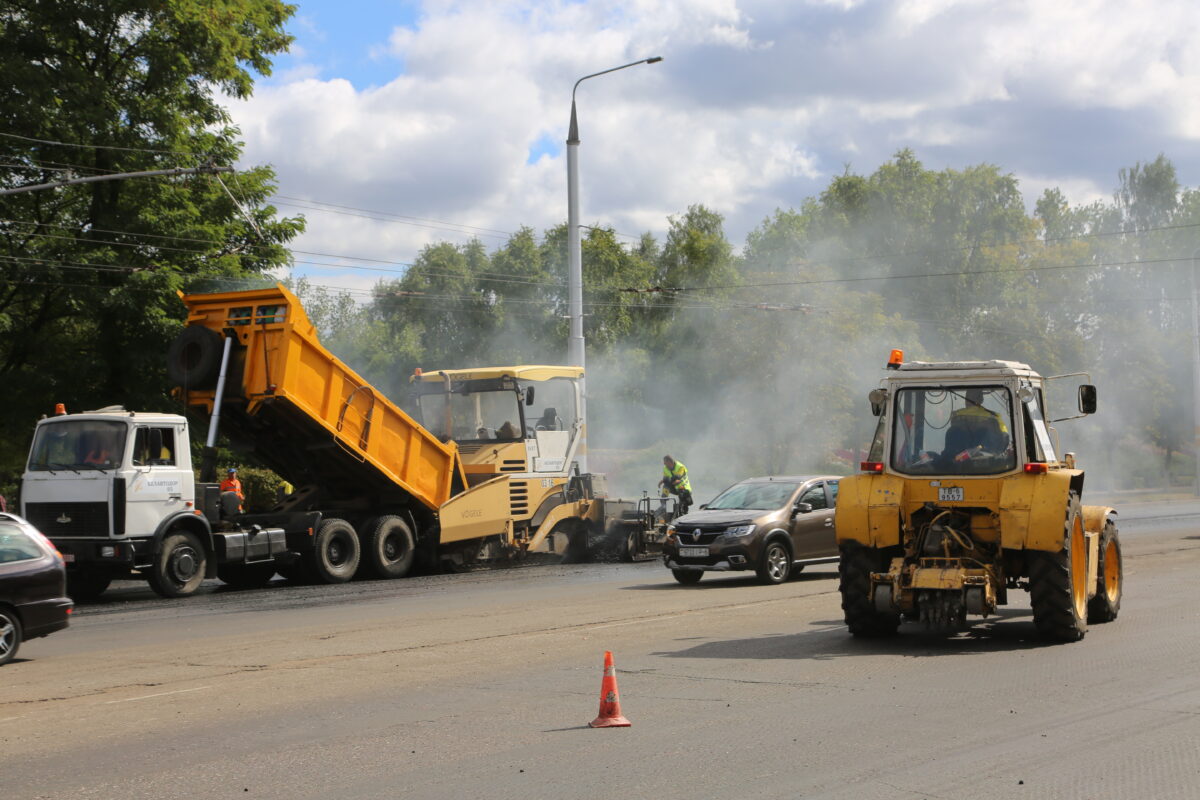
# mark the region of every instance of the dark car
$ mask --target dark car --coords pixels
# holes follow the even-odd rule
[[[755,570],[761,583],[780,584],[809,564],[836,562],[839,558],[834,529],[834,512],[839,478],[835,476],[773,476],[747,479],[731,486],[702,508],[673,520],[664,547],[664,562],[681,584],[697,583],[706,571]]]
[[[65,592],[65,570],[62,557],[48,540],[33,526],[21,517],[0,512],[0,666],[13,659],[23,641],[44,636],[67,627],[74,604]]]

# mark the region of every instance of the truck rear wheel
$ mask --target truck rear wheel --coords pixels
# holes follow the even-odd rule
[[[899,613],[891,614],[878,611],[870,595],[870,573],[885,571],[889,560],[885,551],[855,542],[845,542],[840,545],[839,584],[845,621],[851,634],[857,637],[876,638],[895,635],[900,623]]]
[[[241,564],[223,564],[218,567],[218,577],[225,583],[236,589],[249,589],[265,587],[269,583],[276,573],[275,561],[263,563]]]
[[[363,536],[362,541],[363,557],[361,563],[371,577],[389,579],[405,577],[411,570],[415,556],[415,539],[411,528],[401,516],[387,515],[368,521],[362,530]]]
[[[305,560],[310,571],[317,582],[329,584],[343,583],[350,580],[356,572],[360,558],[359,540],[352,526],[346,520],[337,518],[328,518],[323,520],[315,533],[312,550],[306,554]]]
[[[163,538],[159,552],[147,575],[151,588],[162,597],[172,598],[190,595],[198,589],[204,578],[207,564],[207,556],[199,537],[188,531],[177,530],[169,533]]]
[[[91,573],[69,572],[67,576],[67,593],[75,602],[87,602],[99,598],[111,583],[112,579],[111,575],[102,573],[98,574]]]
[[[1096,594],[1088,604],[1088,623],[1105,623],[1116,619],[1119,612],[1123,588],[1123,565],[1119,539],[1116,526],[1111,520],[1106,522],[1099,543],[1099,547]]]
[[[1082,639],[1087,630],[1088,600],[1088,578],[1087,546],[1079,497],[1077,493],[1071,492],[1067,505],[1064,534],[1065,548],[1055,553],[1027,551],[1027,558],[1030,592],[1035,626],[1044,637],[1063,642],[1073,642]]]

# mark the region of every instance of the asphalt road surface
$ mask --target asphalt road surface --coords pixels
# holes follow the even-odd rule
[[[1120,619],[1093,628],[1079,644],[1049,645],[1036,639],[1024,592],[999,615],[953,637],[930,637],[908,624],[895,640],[858,641],[842,625],[835,567],[821,566],[780,587],[759,587],[748,575],[708,576],[695,587],[678,587],[659,563],[539,567],[329,587],[279,587],[246,593],[213,590],[183,601],[161,601],[140,588],[119,589],[110,601],[81,607],[70,630],[24,645],[20,660],[0,669],[0,795],[4,798],[719,798],[1200,798],[1200,616],[1196,591],[1200,554],[1200,505],[1122,510],[1126,587]],[[631,729],[595,729],[604,650],[615,652],[622,707]]]

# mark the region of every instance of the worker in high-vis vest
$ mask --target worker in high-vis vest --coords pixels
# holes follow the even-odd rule
[[[243,510],[242,504],[244,503],[245,497],[242,485],[238,478],[236,468],[231,467],[227,471],[227,478],[221,482],[219,489],[220,493],[231,492],[236,494],[239,502],[238,507],[239,512]]]
[[[667,455],[663,457],[664,471],[664,476],[659,483],[663,490],[664,494],[668,493],[675,494],[678,498],[679,516],[687,513],[693,501],[690,482],[687,470],[684,464],[675,460],[672,456]]]

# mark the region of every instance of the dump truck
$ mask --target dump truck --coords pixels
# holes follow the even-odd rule
[[[1064,452],[1052,423],[1094,413],[1097,393],[1085,373],[1044,379],[1026,364],[1008,361],[905,362],[901,351],[893,351],[887,376],[869,397],[878,422],[867,460],[860,464],[861,474],[842,479],[835,521],[840,557],[840,589],[845,621],[852,635],[869,637],[895,635],[903,617],[942,632],[964,628],[968,615],[988,616],[1009,602],[1010,590],[1029,592],[1036,629],[1051,640],[1076,641],[1084,636],[1090,624],[1116,620],[1121,604],[1123,577],[1120,542],[1113,507],[1082,505],[1085,474],[1071,452]],[[1078,410],[1057,419],[1048,418],[1048,387],[1061,381],[1076,387]]]
[[[426,424],[402,410],[322,346],[298,299],[282,285],[260,290],[180,296],[188,311],[187,325],[168,349],[167,372],[189,416],[135,412],[116,407],[44,418],[36,427],[21,493],[22,512],[52,539],[68,563],[68,586],[76,599],[100,595],[114,578],[144,576],[157,593],[170,597],[192,594],[206,577],[243,587],[266,585],[276,573],[303,582],[338,583],[355,577],[402,578],[419,563],[430,569],[521,557],[539,551],[579,559],[607,530],[605,476],[580,474],[572,467],[583,438],[579,415],[581,367],[523,366],[433,371],[414,376],[419,415]],[[242,513],[237,497],[219,490],[215,459],[218,431],[236,448],[283,476],[296,490],[267,512]],[[208,429],[197,481],[189,444],[191,427],[207,422]]]

